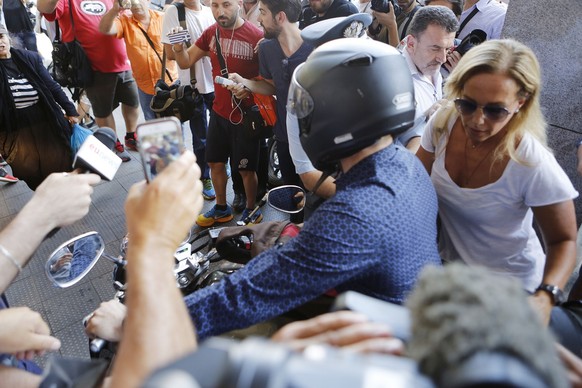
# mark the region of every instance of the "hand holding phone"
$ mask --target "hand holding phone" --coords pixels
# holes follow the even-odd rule
[[[237,83],[227,78],[219,76],[216,76],[215,79],[215,83],[222,85],[227,86],[235,85]]]
[[[171,44],[178,44],[184,42],[190,41],[191,37],[189,32],[187,31],[189,30],[180,30],[180,31],[168,33],[167,36]]]
[[[145,175],[147,182],[150,182],[168,165],[179,158],[184,148],[181,125],[178,119],[174,117],[167,117],[148,121],[137,126],[138,148],[141,157]]]

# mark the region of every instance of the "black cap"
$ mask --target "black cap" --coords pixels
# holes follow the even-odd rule
[[[308,26],[300,32],[303,40],[315,46],[319,46],[329,41],[341,38],[358,38],[362,36],[366,33],[366,29],[372,22],[372,16],[366,13],[359,13],[344,17],[339,17],[323,20]]]

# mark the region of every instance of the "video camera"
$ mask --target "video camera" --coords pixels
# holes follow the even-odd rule
[[[385,13],[389,13],[390,11],[389,3],[392,3],[394,11],[395,17],[398,17],[402,12],[402,10],[394,0],[371,0],[371,9],[375,11]]]

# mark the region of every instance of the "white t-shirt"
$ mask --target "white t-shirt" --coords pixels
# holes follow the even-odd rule
[[[532,225],[533,215],[531,208],[553,204],[576,198],[578,193],[553,155],[532,136],[525,134],[517,149],[517,155],[531,165],[526,166],[510,160],[500,178],[495,182],[479,188],[462,188],[453,182],[445,168],[445,148],[449,135],[441,137],[435,148],[432,142],[434,115],[427,125],[420,144],[426,151],[435,153],[435,160],[432,167],[431,178],[437,192],[439,203],[439,213],[442,223],[439,244],[439,250],[443,261],[461,260],[468,264],[485,266],[493,272],[502,275],[509,274],[521,280],[526,290],[534,291],[542,281],[546,258]],[[449,134],[458,116],[454,114],[447,126]]]
[[[185,7],[185,15],[186,25],[191,37],[191,45],[193,45],[204,30],[216,22],[209,7],[201,5],[202,9],[197,11]],[[200,93],[205,94],[214,92],[214,88],[210,58],[206,56],[195,63],[196,87]],[[170,44],[167,34],[174,27],[180,26],[177,9],[175,6],[169,6],[164,13],[162,29],[162,43]],[[178,73],[182,85],[190,85],[190,69],[179,69]]]
[[[307,173],[316,170],[303,148],[300,141],[300,132],[298,120],[294,114],[287,112],[286,118],[287,134],[288,136],[289,152],[295,167],[296,173],[301,174]]]

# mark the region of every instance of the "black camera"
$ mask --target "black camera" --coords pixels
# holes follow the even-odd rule
[[[482,43],[487,39],[487,35],[484,31],[479,29],[476,29],[472,31],[456,45],[455,51],[459,53],[462,56],[473,47],[478,45]]]
[[[402,9],[393,1],[395,0],[371,0],[371,9],[375,11],[385,13],[389,13],[390,11],[389,3],[392,3],[394,11],[395,16],[397,17],[402,13]]]

